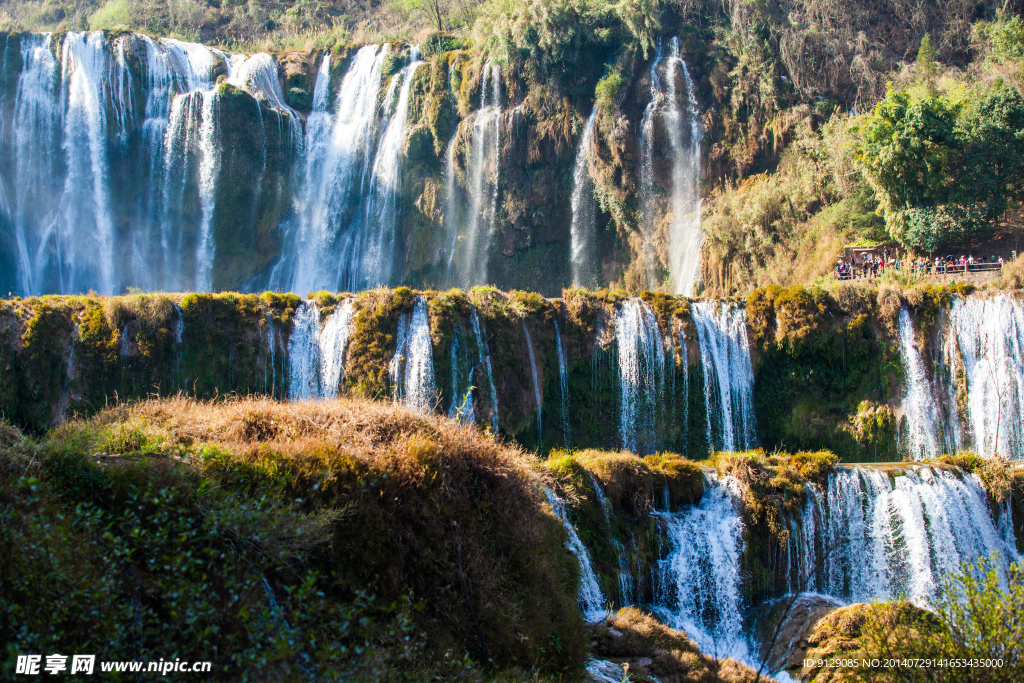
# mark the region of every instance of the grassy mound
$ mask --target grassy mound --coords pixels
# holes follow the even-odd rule
[[[626,665],[629,679],[638,682],[663,681],[713,683],[747,683],[757,680],[756,673],[746,665],[731,659],[716,660],[699,652],[695,643],[682,632],[673,630],[637,608],[629,607],[618,612],[609,618],[605,624],[595,627],[594,640],[595,655],[607,660]],[[771,682],[772,678],[761,675],[760,681]]]
[[[577,564],[564,549],[564,532],[543,501],[543,478],[530,458],[470,429],[392,405],[349,401],[283,404],[267,400],[235,400],[214,403],[174,398],[118,407],[66,425],[35,441],[4,425],[0,438],[0,544],[20,551],[4,555],[0,593],[0,639],[12,652],[96,652],[100,659],[190,658],[212,660],[218,679],[451,680],[579,673],[586,650],[586,632],[576,606]]]

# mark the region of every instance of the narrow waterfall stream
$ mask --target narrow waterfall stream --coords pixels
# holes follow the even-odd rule
[[[389,367],[393,400],[402,402],[416,409],[424,412],[433,410],[436,397],[428,312],[425,298],[418,296],[411,312],[402,315],[399,319],[397,337],[396,350]]]
[[[643,455],[654,452],[658,446],[657,427],[663,413],[665,386],[665,349],[656,318],[650,308],[641,299],[628,299],[616,309],[615,330],[618,351],[620,394],[620,436],[622,449]]]
[[[700,226],[701,216],[701,143],[703,132],[696,100],[696,90],[685,61],[681,58],[680,39],[673,36],[670,47],[666,100],[668,105],[666,120],[672,156],[672,186],[670,196],[671,221],[669,236],[669,268],[673,292],[692,297],[700,268],[700,255],[704,236]],[[680,75],[686,87],[685,108],[680,108],[676,84]]]
[[[568,375],[558,320],[554,319],[556,355],[558,360],[559,372],[560,405],[563,427],[563,447],[567,449],[571,447],[571,434],[569,421],[568,402]]]
[[[485,331],[480,321],[476,308],[471,309],[470,321],[473,331],[478,351],[479,363],[486,375],[489,390],[491,413],[491,429],[494,434],[498,433],[500,424],[498,406],[497,393],[494,382],[490,354]]]
[[[923,358],[917,347],[914,335],[914,327],[907,309],[904,305],[898,315],[899,345],[904,374],[903,408],[905,415],[904,439],[909,456],[914,459],[925,459],[935,457],[941,454],[941,442],[937,436],[941,431],[935,398],[932,394]]]
[[[549,489],[545,488],[545,495],[557,518],[562,522],[567,534],[567,542],[566,546],[578,560],[580,568],[580,580],[578,596],[581,611],[587,623],[593,623],[604,619],[608,613],[596,575],[593,569],[589,552],[581,540],[574,526],[569,522],[564,503]]]
[[[596,204],[594,196],[594,188],[589,166],[594,139],[594,131],[598,110],[595,106],[588,118],[580,140],[574,167],[573,190],[571,200],[572,215],[571,232],[571,251],[572,283],[574,287],[596,288],[600,281],[597,271],[598,259],[595,252],[596,246],[595,222]]]
[[[289,373],[289,384],[288,397],[293,400],[301,400],[315,398],[320,395],[320,350],[317,341],[320,330],[320,313],[316,304],[306,300],[300,304],[293,317],[293,324],[288,343]]]
[[[654,242],[656,229],[657,207],[655,203],[655,185],[654,168],[655,140],[654,119],[658,108],[664,97],[659,69],[664,56],[662,40],[659,36],[656,43],[656,50],[649,71],[651,98],[645,108],[641,123],[641,135],[640,192],[643,245],[642,254],[648,275],[648,285],[656,286],[653,276],[656,266],[656,256]]]
[[[537,426],[538,448],[543,448],[542,409],[543,400],[542,397],[542,392],[539,380],[532,340],[524,317],[521,321],[530,365],[531,377],[537,415]]]
[[[466,170],[468,182],[469,205],[465,213],[465,221],[460,223],[457,242],[454,284],[465,289],[487,282],[487,261],[497,208],[498,182],[500,172],[501,96],[501,71],[499,66],[488,62],[484,67],[480,81],[481,93],[481,107],[473,114],[469,157]],[[452,210],[452,217],[458,213]]]
[[[288,347],[289,379],[288,397],[293,400],[335,398],[338,394],[344,371],[344,359],[354,317],[353,299],[345,299],[336,306],[335,310],[321,328],[321,314],[315,302],[304,301],[295,312]]]
[[[731,451],[748,449],[757,446],[756,425],[753,403],[753,390],[754,378],[746,332],[745,309],[723,303],[701,301],[694,304],[692,310],[694,324],[697,330],[703,368],[705,397],[708,418],[706,422],[707,440],[712,450]]]

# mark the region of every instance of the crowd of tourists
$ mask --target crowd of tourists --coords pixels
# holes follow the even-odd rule
[[[974,272],[1001,270],[1004,260],[1001,256],[994,256],[977,258],[971,255],[936,257],[932,260],[924,257],[913,258],[906,254],[901,257],[895,253],[891,256],[886,249],[882,255],[867,253],[862,263],[858,264],[839,257],[834,270],[834,276],[840,280],[858,279],[879,277],[889,271],[904,271],[917,275],[950,275]]]

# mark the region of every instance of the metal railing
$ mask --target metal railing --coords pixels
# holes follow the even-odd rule
[[[972,264],[948,263],[942,262],[938,267],[933,263],[928,263],[921,267],[913,267],[909,266],[897,267],[891,265],[874,269],[865,267],[847,268],[843,273],[837,269],[833,269],[833,278],[839,280],[872,279],[883,276],[887,272],[898,272],[929,277],[960,276],[978,274],[993,274],[1001,272],[1003,263],[981,262]]]

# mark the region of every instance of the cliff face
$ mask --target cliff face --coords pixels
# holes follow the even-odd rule
[[[882,95],[878,84],[909,57],[924,30],[937,35],[938,58],[954,66],[970,58],[955,2],[911,21],[887,14],[873,23],[866,8],[843,18],[799,6],[788,14],[774,5],[728,11],[667,7],[644,19],[605,14],[575,18],[590,28],[574,32],[567,15],[488,18],[470,41],[434,33],[419,52],[398,43],[374,48],[375,60],[352,45],[241,56],[223,50],[118,31],[102,33],[3,33],[0,176],[5,184],[0,228],[0,287],[17,294],[124,292],[129,287],[167,291],[364,289],[377,285],[427,287],[494,285],[555,295],[572,284],[686,292],[701,281],[727,291],[738,237],[715,233],[715,258],[709,261],[700,243],[701,198],[742,178],[774,169],[783,151],[820,128],[838,108],[868,107]],[[794,210],[797,218],[837,199],[830,184]],[[756,236],[746,236],[743,258],[764,260]],[[854,207],[861,218],[874,208],[868,199]],[[819,61],[830,65],[820,73],[806,66]]]
[[[18,425],[41,431],[76,413],[90,414],[112,400],[184,392],[204,399],[229,393],[287,398],[346,395],[398,400],[502,433],[531,449],[620,448],[643,454],[667,450],[702,459],[713,452],[749,449],[831,450],[847,461],[888,461],[935,456],[967,447],[1019,457],[1021,443],[1010,414],[1020,402],[1015,394],[999,407],[984,400],[989,381],[975,358],[1012,363],[1012,349],[999,340],[1017,333],[1003,327],[986,334],[980,347],[971,346],[970,320],[1020,308],[1012,297],[934,289],[896,291],[844,286],[832,292],[799,288],[758,290],[742,305],[646,293],[634,300],[617,293],[568,290],[562,300],[485,288],[446,291],[377,290],[356,296],[320,294],[305,302],[293,295],[136,295],[121,297],[50,297],[4,301],[0,321],[4,379],[0,410]],[[937,407],[921,406],[923,395]]]

